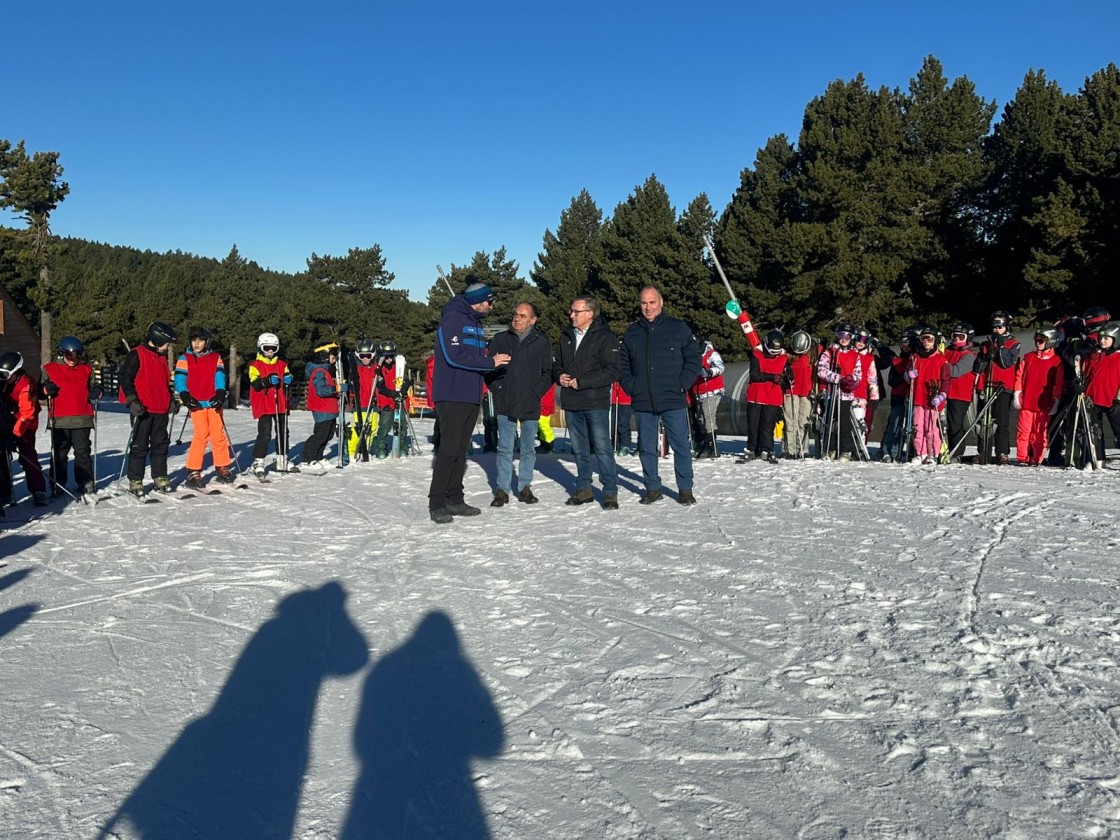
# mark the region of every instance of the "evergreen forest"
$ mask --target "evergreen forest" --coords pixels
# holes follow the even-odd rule
[[[360,338],[392,339],[411,360],[430,350],[441,305],[471,282],[488,282],[498,298],[489,324],[507,325],[516,302],[531,301],[542,311],[540,326],[556,340],[575,295],[594,295],[611,327],[620,333],[637,315],[638,289],[649,282],[663,290],[667,311],[685,319],[730,360],[745,356],[746,343],[724,311],[727,295],[704,244],[709,236],[739,298],[759,328],[806,329],[818,337],[842,322],[866,326],[890,341],[907,325],[931,323],[945,329],[965,320],[984,332],[992,310],[1009,309],[1019,325],[1050,323],[1098,304],[1116,310],[1120,245],[1120,72],[1114,63],[1095,73],[1073,94],[1032,69],[1001,113],[965,76],[949,82],[938,59],[928,56],[906,90],[868,87],[863,77],[835,81],[806,105],[798,135],[775,134],[744,169],[730,203],[717,214],[703,193],[676,210],[663,184],[652,174],[606,217],[587,190],[577,193],[544,238],[527,278],[501,247],[435,274],[425,302],[393,288],[394,276],[379,244],[364,244],[338,256],[311,254],[300,274],[274,272],[242,257],[235,244],[223,260],[177,252],[159,253],[51,235],[49,217],[70,191],[62,179],[64,151],[28,153],[23,143],[0,139],[0,206],[17,222],[0,228],[0,281],[37,326],[55,337],[78,335],[95,358],[116,359],[157,319],[183,329],[194,323],[213,329],[218,345],[252,353],[258,332],[279,333],[284,356],[299,363],[317,345],[335,340],[350,348]]]

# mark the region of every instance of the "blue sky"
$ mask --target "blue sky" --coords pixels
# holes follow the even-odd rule
[[[40,0],[9,5],[4,12],[4,80],[0,102],[0,138],[27,141],[29,150],[59,150],[71,193],[52,218],[55,233],[156,251],[179,250],[221,258],[236,244],[243,256],[273,269],[299,272],[312,252],[335,255],[379,243],[399,287],[421,300],[436,278],[435,265],[467,264],[475,252],[505,246],[527,279],[544,237],[579,190],[587,188],[606,216],[653,172],[666,186],[678,212],[703,191],[721,213],[760,145],[781,131],[796,139],[804,106],[833,80],[863,73],[869,85],[905,88],[929,53],[940,59],[950,80],[965,75],[1002,110],[1030,68],[1041,69],[1070,93],[1120,54],[1120,4],[1113,2],[789,2],[517,2],[235,2],[149,3]]]

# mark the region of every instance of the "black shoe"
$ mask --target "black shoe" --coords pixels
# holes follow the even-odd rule
[[[518,495],[518,500],[523,503],[530,504],[536,504],[539,500],[532,492],[530,486],[522,487]]]
[[[481,514],[481,509],[464,503],[455,503],[446,505],[445,510],[454,516],[475,516]]]
[[[447,524],[452,522],[454,517],[450,511],[446,508],[441,508],[430,510],[430,518],[433,523],[442,524]]]
[[[602,507],[606,510],[619,510],[619,505],[617,499],[617,495],[604,495]]]
[[[664,494],[659,490],[652,490],[646,492],[639,501],[640,504],[645,505],[650,505],[662,499]]]
[[[565,504],[571,506],[576,506],[592,502],[594,500],[593,495],[590,489],[585,488],[577,491],[566,500]]]
[[[553,452],[553,442],[540,442],[535,449],[536,454],[549,454]]]
[[[489,506],[496,508],[506,505],[509,501],[509,495],[504,491],[499,489],[499,490],[494,491],[494,497]]]
[[[696,498],[691,490],[680,490],[678,494],[678,502],[682,505],[692,505],[696,504]]]

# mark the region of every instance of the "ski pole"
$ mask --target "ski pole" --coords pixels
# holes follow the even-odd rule
[[[243,475],[243,470],[238,453],[233,443],[224,420],[224,413],[220,410],[217,411],[222,426],[222,430],[230,449],[234,457],[234,462],[237,467],[239,477]]]
[[[95,400],[93,405],[94,409],[94,418],[92,431],[93,439],[93,449],[91,462],[92,472],[92,480],[96,491],[98,479],[97,463],[99,454],[97,434],[98,422],[99,400]]]
[[[182,445],[182,437],[185,431],[186,424],[191,412],[188,407],[184,406],[188,410],[184,416],[183,420],[178,437],[176,441],[176,445]]]
[[[130,425],[130,433],[125,447],[120,470],[118,476],[117,482],[123,479],[127,463],[130,457],[131,449],[136,429],[137,422],[136,418],[132,418]]]

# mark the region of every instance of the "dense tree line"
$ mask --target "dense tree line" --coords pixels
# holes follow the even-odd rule
[[[1064,93],[1040,71],[1030,72],[993,127],[996,105],[983,99],[965,76],[949,82],[939,62],[930,56],[906,89],[869,88],[862,76],[833,82],[806,106],[797,142],[779,133],[758,150],[727,207],[718,217],[703,193],[678,213],[656,175],[651,175],[606,217],[585,189],[561,213],[555,231],[547,230],[528,283],[504,249],[481,252],[434,280],[425,302],[413,302],[396,289],[378,244],[340,257],[312,255],[299,275],[268,271],[232,251],[221,261],[179,253],[157,254],[63,238],[35,251],[50,211],[66,195],[56,152],[44,159],[0,140],[0,176],[39,198],[37,235],[28,210],[0,189],[0,205],[18,210],[29,229],[0,228],[0,279],[28,310],[54,313],[56,334],[81,334],[96,353],[113,355],[123,338],[135,341],[148,321],[197,322],[216,329],[221,341],[250,349],[258,331],[276,331],[294,360],[324,341],[392,338],[414,359],[430,349],[440,306],[473,281],[491,284],[498,298],[490,324],[508,324],[514,303],[529,299],[542,311],[541,326],[555,338],[566,323],[568,304],[578,294],[594,295],[617,332],[637,316],[638,288],[650,281],[663,289],[669,311],[686,319],[733,359],[745,348],[734,323],[722,314],[727,294],[715,276],[704,238],[711,235],[736,292],[760,325],[824,332],[840,321],[866,325],[891,338],[907,323],[970,321],[982,329],[991,310],[1008,307],[1022,323],[1047,322],[1095,304],[1111,305],[1120,262],[1120,73],[1113,63],[1090,77],[1076,94]],[[54,189],[28,190],[26,173],[37,160],[36,177]]]

